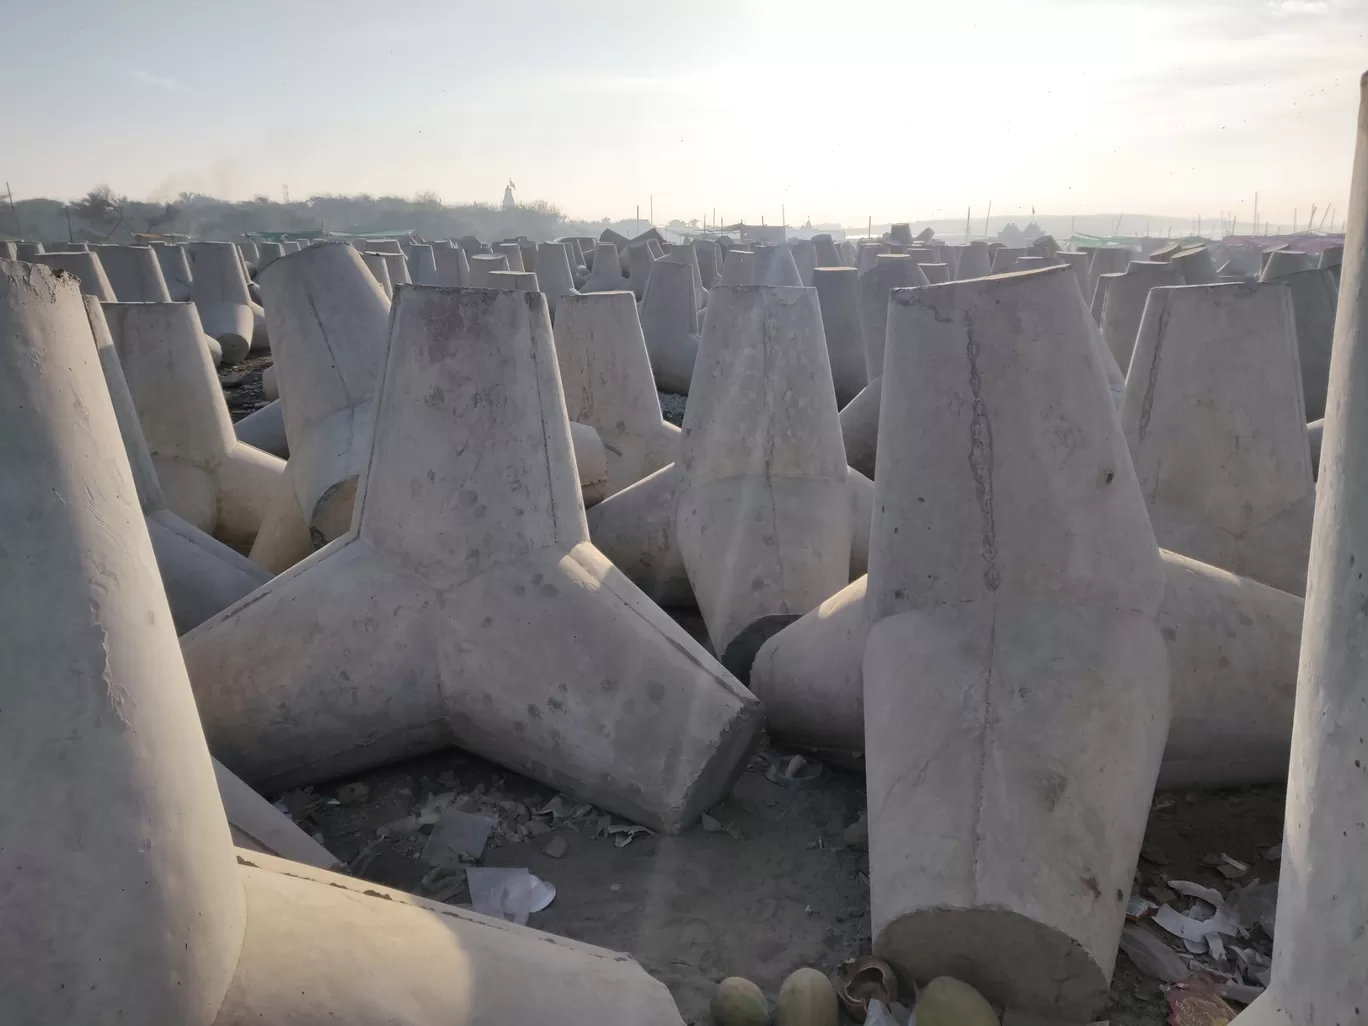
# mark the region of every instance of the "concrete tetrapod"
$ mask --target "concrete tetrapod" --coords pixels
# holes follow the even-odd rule
[[[873,379],[848,403],[840,409],[839,419],[847,464],[872,480],[876,467],[877,441],[882,389],[882,376]]]
[[[201,328],[194,304],[112,303],[103,308],[168,507],[192,525],[239,549],[251,545],[285,462],[237,441],[215,371],[200,340]]]
[[[204,332],[220,343],[225,363],[231,366],[245,359],[252,346],[254,325],[252,305],[237,248],[229,242],[197,242],[189,244],[189,254],[193,259],[193,278],[190,291]]]
[[[434,247],[426,244],[413,244],[404,251],[412,283],[420,285],[437,285]]]
[[[393,299],[393,284],[389,275],[389,265],[386,259],[386,254],[367,251],[359,254],[365,266],[380,288],[387,300]]]
[[[782,286],[803,287],[803,283],[789,246],[785,245],[759,245],[754,247],[754,260],[751,284],[769,286]]]
[[[787,244],[798,271],[801,284],[805,287],[812,287],[813,272],[816,266],[816,254],[814,244],[809,240],[794,240]]]
[[[733,249],[728,252],[724,263],[720,285],[748,285],[753,283],[755,268],[755,255],[753,250]]]
[[[100,252],[100,261],[117,300],[121,302],[171,302],[171,296],[156,256],[149,245],[135,246],[112,246],[103,248]]]
[[[569,420],[596,428],[607,454],[606,498],[676,460],[680,429],[664,421],[634,297],[629,291],[564,295],[554,329],[556,353]]]
[[[652,265],[650,283],[640,307],[640,322],[656,383],[661,391],[679,394],[689,393],[700,343],[698,311],[695,302],[693,271],[688,265],[660,259]]]
[[[1172,718],[1158,781],[1159,789],[1216,788],[1276,783],[1286,778],[1303,611],[1300,598],[1162,549],[1166,593],[1157,620],[1167,648],[1171,679]],[[866,747],[862,660],[871,625],[865,600],[868,579],[862,577],[768,640],[758,653],[750,671],[749,687],[765,706],[767,730],[785,743],[818,752],[825,760],[841,765],[862,767]]]
[[[1192,285],[1215,284],[1219,279],[1215,265],[1208,248],[1204,244],[1181,249],[1170,257],[1169,262],[1179,270],[1185,284]]]
[[[102,308],[98,300],[84,296],[87,318],[133,477],[137,498],[143,514],[177,633],[189,631],[265,583],[271,577],[247,559],[169,510]]]
[[[88,251],[41,253],[33,257],[33,262],[69,273],[78,279],[82,294],[91,296],[103,302],[114,302],[115,293],[105,273],[99,257],[96,253]]]
[[[823,328],[838,408],[846,406],[868,383],[866,357],[860,313],[860,278],[855,268],[830,266],[814,268],[812,282],[818,296]]]
[[[892,289],[929,284],[920,268],[906,254],[881,254],[871,269],[860,276],[860,310],[868,381],[873,382],[883,374],[884,349],[889,306],[889,294]]]
[[[316,546],[339,537],[350,528],[358,478],[370,455],[373,396],[389,322],[390,304],[354,248],[344,242],[328,242],[276,260],[260,274],[271,336],[276,341],[274,366],[289,400],[282,411],[290,450],[290,475],[300,510]]]
[[[315,549],[315,538],[306,522],[297,497],[289,463],[277,482],[269,503],[263,515],[262,522],[249,552],[249,558],[253,564],[274,575],[281,573],[308,557]]]
[[[709,290],[719,282],[720,272],[722,264],[722,255],[716,242],[709,240],[695,240],[693,244],[700,273],[702,287]]]
[[[289,458],[288,440],[285,432],[283,410],[283,404],[278,400],[274,400],[245,417],[234,424],[234,433],[240,441],[285,460]]]
[[[266,855],[234,852],[225,805],[257,844],[321,862],[324,857],[273,822],[210,759],[138,509],[128,464],[119,454],[115,417],[104,391],[76,288],[43,269],[8,265],[0,275],[0,427],[9,441],[0,456],[6,488],[0,506],[13,523],[0,565],[12,587],[2,598],[6,676],[0,742],[5,816],[0,830],[0,1003],[13,1023],[240,1025],[265,1021],[300,1026],[325,1019],[340,1026],[483,1026],[528,1022],[600,1023],[619,1020],[680,1025],[668,993],[627,958]]]
[[[172,302],[182,302],[191,300],[191,289],[193,278],[189,263],[187,250],[184,245],[174,244],[154,244],[152,247],[160,265]]]
[[[812,240],[816,262],[816,267],[838,267],[843,266],[843,260],[838,251],[832,236],[828,233],[821,233],[813,236]]]
[[[536,274],[542,291],[546,296],[553,323],[558,313],[562,297],[580,294],[575,288],[567,244],[545,242],[538,245],[537,268]],[[458,284],[453,281],[443,284]]]
[[[773,286],[722,286],[714,290],[683,425],[679,465],[681,479],[676,517],[678,546],[713,646],[726,666],[746,671],[763,639],[821,602],[848,581],[852,525],[846,466],[816,290]]]
[[[317,841],[302,830],[294,821],[249,787],[218,761],[213,759],[212,764],[216,782],[233,843],[236,847],[271,855],[323,869],[336,869],[341,863]]]
[[[1107,246],[1094,249],[1089,263],[1087,287],[1084,294],[1090,301],[1096,290],[1099,278],[1104,274],[1124,272],[1135,255],[1134,251],[1128,248]]]
[[[708,299],[708,291],[703,287],[701,272],[698,264],[696,251],[692,243],[691,244],[671,245],[660,259],[667,262],[683,263],[691,268],[695,291],[695,305],[700,310],[705,309]]]
[[[492,271],[487,274],[485,287],[493,289],[502,289],[531,292],[540,291],[538,281],[535,272],[517,271]]]
[[[42,242],[36,242],[16,241],[15,244],[17,260],[31,262],[37,262],[35,258],[45,252],[45,248]]]
[[[626,287],[634,293],[639,301],[643,301],[653,267],[658,258],[647,242],[639,242],[628,246],[621,252],[621,259],[626,275]]]
[[[840,417],[843,440],[848,464],[871,479],[875,475],[882,381],[880,377],[874,379],[841,410]],[[1120,407],[1124,391],[1125,379],[1102,338],[1101,329],[1093,319],[1080,293],[1076,298],[1076,308],[1085,332],[1097,354],[1116,408]],[[938,265],[917,265],[920,270]]]
[[[401,252],[395,253],[381,253],[385,260],[392,286],[397,288],[401,284],[411,284],[412,280],[406,260]]]
[[[1077,329],[1073,272],[1060,267],[894,292],[884,377],[902,401],[882,405],[867,600],[872,623],[863,663],[874,951],[912,979],[951,975],[972,984],[997,1004],[1064,1018],[1088,1019],[1104,1003],[1169,721],[1168,658],[1154,618],[1163,597],[1162,567],[1142,498],[1092,345]]]
[[[1147,261],[1132,261],[1125,272],[1111,279],[1105,291],[1101,309],[1100,324],[1103,338],[1114,357],[1123,375],[1127,374],[1145,306],[1150,290],[1157,287],[1183,285],[1183,280],[1180,271],[1172,263]]]
[[[923,262],[918,265],[929,284],[940,284],[952,280],[948,263],[940,262]]]
[[[1275,279],[1288,285],[1291,291],[1307,421],[1321,419],[1325,414],[1331,356],[1331,345],[1334,335],[1337,303],[1340,289],[1331,271],[1318,269],[1293,272]]]
[[[505,271],[509,270],[507,259],[503,254],[477,254],[469,258],[471,287],[489,288],[489,274],[498,271]]]
[[[697,602],[678,543],[677,516],[679,498],[685,478],[677,462],[646,477],[589,510],[587,516],[592,540],[614,565],[654,601],[664,607],[697,607]],[[874,487],[868,478],[848,466],[845,486],[851,510],[850,578],[861,576],[867,569],[868,537]]]
[[[469,286],[471,273],[467,255],[464,250],[458,247],[435,247],[434,254],[436,269],[435,285],[447,287]]]
[[[868,272],[875,264],[879,255],[891,253],[891,249],[886,243],[874,242],[861,242],[858,247],[857,261],[855,265],[862,275]]]
[[[1016,264],[1027,252],[1024,247],[1004,247],[994,250],[990,273],[994,275],[1002,274],[1012,270]]]
[[[759,703],[589,544],[544,298],[537,293],[419,288],[399,290],[377,398],[374,443],[351,531],[183,640],[206,731],[223,761],[250,782],[276,787],[325,779],[452,743],[659,830],[680,830],[724,794],[744,765],[761,717]],[[475,403],[476,395],[497,395],[500,401]]]
[[[286,254],[285,245],[279,242],[262,241],[257,243],[258,256],[257,269],[258,273],[275,260]]]
[[[1368,471],[1361,451],[1368,428],[1368,142],[1368,76],[1360,78],[1360,101],[1341,287],[1331,367],[1292,740],[1271,977],[1267,990],[1235,1020],[1241,1026],[1310,1026],[1362,1022],[1368,972],[1363,925],[1368,918],[1365,843],[1363,740],[1368,734],[1368,710],[1362,673],[1368,591],[1359,565],[1368,543]]]
[[[991,272],[993,256],[986,243],[980,240],[971,242],[967,247],[961,248],[955,274],[955,280],[967,280],[988,276]]]
[[[77,286],[43,267],[8,263],[0,266],[0,469],[6,483],[0,503],[10,526],[0,560],[7,586],[0,598],[5,668],[0,740],[5,815],[0,832],[0,1001],[8,1021],[19,1023],[212,1023],[234,971],[244,930],[244,900],[213,772],[177,652],[176,636],[115,419]]]
[[[1279,249],[1268,253],[1259,275],[1259,280],[1266,282],[1291,273],[1316,268],[1317,258],[1308,252]]]
[[[1056,254],[1057,260],[1071,267],[1078,282],[1080,293],[1084,297],[1085,307],[1090,302],[1091,294],[1088,289],[1088,268],[1091,255],[1079,252],[1062,251]]]
[[[617,248],[612,242],[599,242],[595,247],[590,273],[580,291],[586,293],[628,290],[628,284],[620,266]]]
[[[1092,315],[1080,291],[1076,302],[1080,319],[1098,357],[1112,397],[1114,406],[1119,410],[1123,402],[1126,378],[1118,366],[1116,359],[1104,340],[1101,327]]]
[[[1315,495],[1296,346],[1290,290],[1282,284],[1226,283],[1152,290],[1143,318],[1120,417],[1158,542],[1166,548],[1297,595],[1304,594]]]
[[[508,265],[506,270],[522,273],[528,270],[524,264],[521,247],[517,241],[506,241],[493,244],[493,253],[505,255]]]

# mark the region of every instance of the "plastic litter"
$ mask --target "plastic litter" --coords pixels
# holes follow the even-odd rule
[[[867,1026],[904,1026],[893,1015],[889,1008],[876,998],[869,1000],[867,1013],[864,1021]],[[915,1013],[913,1013],[913,1023],[915,1020]]]
[[[1160,938],[1147,928],[1140,925],[1127,925],[1123,930],[1119,946],[1142,973],[1167,983],[1176,983],[1191,977],[1191,970],[1179,955]]]
[[[481,857],[495,824],[493,820],[454,808],[448,808],[439,819],[425,845],[422,856],[429,865],[454,867],[461,863],[461,856],[477,859]]]
[[[477,912],[525,926],[531,913],[542,911],[553,901],[556,893],[554,886],[538,878],[524,868],[471,868],[466,871],[472,908]]]
[[[1194,978],[1172,985],[1165,995],[1170,1008],[1169,1021],[1172,1026],[1227,1026],[1235,1018],[1235,1011],[1217,994],[1213,981],[1203,978]]]

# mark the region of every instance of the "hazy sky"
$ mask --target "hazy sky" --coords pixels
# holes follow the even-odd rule
[[[656,220],[710,216],[777,223],[784,205],[790,222],[909,219],[993,212],[1205,214],[1231,209],[1247,219],[1257,189],[1262,219],[1285,223],[1333,201],[1337,221],[1346,205],[1359,74],[1368,64],[1368,0],[435,0],[238,0],[232,4],[194,0],[0,0],[9,99],[0,108],[0,173],[17,196],[76,197],[100,182],[138,198],[168,198],[188,189],[231,198],[359,192],[497,201],[511,176],[521,199],[547,198],[575,217],[627,216],[654,197]]]

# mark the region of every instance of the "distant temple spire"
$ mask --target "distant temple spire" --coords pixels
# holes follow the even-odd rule
[[[505,188],[502,203],[502,209],[508,210],[516,207],[516,201],[514,195],[515,185],[510,178]]]

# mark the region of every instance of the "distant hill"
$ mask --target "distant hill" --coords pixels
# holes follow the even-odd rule
[[[417,231],[427,238],[456,238],[470,234],[485,240],[524,236],[537,242],[567,235],[598,236],[608,226],[630,236],[641,229],[632,221],[573,222],[552,204],[541,200],[504,209],[488,204],[445,205],[436,197],[315,196],[299,202],[277,203],[263,197],[243,202],[230,202],[207,196],[184,193],[170,204],[148,203],[114,195],[102,186],[70,204],[48,198],[17,201],[18,227],[10,211],[0,207],[0,238],[46,241],[129,242],[135,233],[183,234],[200,239],[233,240],[252,231],[275,232],[331,230],[340,232]]]

